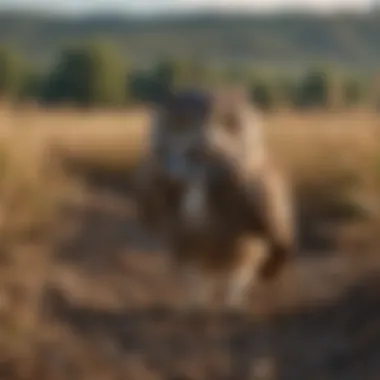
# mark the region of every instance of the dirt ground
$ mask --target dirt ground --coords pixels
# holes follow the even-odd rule
[[[45,265],[41,304],[41,316],[29,345],[16,356],[0,362],[0,379],[56,380],[77,379],[111,380],[115,379],[138,380],[158,379],[173,380],[265,379],[284,380],[327,379],[362,380],[379,378],[380,364],[380,278],[380,262],[375,249],[364,251],[309,250],[302,253],[276,283],[252,289],[249,305],[240,313],[207,311],[196,314],[181,313],[175,303],[182,295],[174,276],[168,271],[165,253],[156,242],[141,230],[133,216],[133,205],[129,199],[98,190],[88,195],[85,201],[65,205],[63,221],[58,238],[49,249],[49,262]]]
[[[112,174],[95,172],[87,175],[88,190],[84,197],[63,203],[62,217],[55,234],[48,239],[30,236],[27,242],[17,248],[9,263],[6,254],[0,250],[0,380],[260,380],[372,380],[380,378],[380,264],[376,230],[373,241],[353,244],[355,229],[340,241],[330,242],[328,236],[316,236],[315,219],[302,215],[299,222],[302,238],[299,254],[283,275],[275,283],[252,288],[249,303],[242,312],[215,312],[210,309],[197,314],[180,312],[176,305],[183,295],[174,274],[169,271],[164,248],[140,228],[134,216],[133,203],[128,197],[128,185]],[[1,287],[8,282],[8,289]],[[5,316],[8,307],[10,314]]]

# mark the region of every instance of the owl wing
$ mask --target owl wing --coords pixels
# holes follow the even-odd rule
[[[284,177],[276,167],[267,165],[259,174],[255,173],[254,179],[250,182],[246,195],[247,213],[252,232],[263,234],[269,244],[268,254],[260,270],[260,277],[263,279],[271,279],[277,276],[281,271],[285,265],[289,262],[295,251],[295,227],[293,202],[290,189]]]

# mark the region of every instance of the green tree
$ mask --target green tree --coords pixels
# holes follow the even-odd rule
[[[150,75],[151,87],[150,85],[151,97],[156,100],[160,99],[165,96],[169,91],[173,91],[174,89],[176,77],[178,70],[177,64],[174,60],[168,59],[163,60],[154,65]]]
[[[252,100],[256,106],[260,108],[264,111],[270,111],[274,109],[277,104],[276,93],[274,86],[270,82],[269,80],[262,79],[258,79],[253,81],[251,88],[251,96]]]
[[[166,97],[169,92],[173,91],[175,86],[176,66],[174,61],[167,59],[160,61],[148,70],[134,70],[129,77],[127,83],[127,87],[132,99],[139,102],[156,102]]]
[[[352,77],[346,79],[343,84],[343,94],[342,94],[344,105],[348,107],[360,105],[364,101],[365,95],[365,87],[361,81],[356,78]]]
[[[116,106],[124,104],[126,100],[126,68],[121,57],[115,46],[103,41],[96,41],[84,47],[66,49],[62,53],[57,65],[48,79],[44,94],[45,99],[52,102],[73,102],[82,106],[98,107],[109,106]]]
[[[337,89],[338,84],[334,79],[334,73],[328,67],[319,67],[310,69],[301,80],[298,90],[296,102],[301,107],[324,108],[328,107],[332,103],[336,103]]]
[[[153,93],[152,84],[153,83],[150,72],[143,71],[139,70],[136,70],[131,72],[128,78],[127,83],[127,92],[129,93],[130,97],[133,102],[147,102],[151,101],[153,97]]]

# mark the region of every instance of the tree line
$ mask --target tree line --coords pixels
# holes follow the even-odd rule
[[[51,69],[44,72],[9,47],[0,49],[0,97],[13,102],[20,102],[35,100],[46,106],[56,106],[64,104],[80,107],[121,107],[141,103],[154,102],[160,100],[168,90],[191,86],[211,86],[234,81],[244,83],[249,89],[253,101],[264,110],[269,111],[282,107],[302,109],[349,107],[374,104],[374,83],[354,75],[344,75],[337,69],[326,66],[311,67],[303,73],[295,77],[255,72],[254,67],[250,70],[233,67],[221,70],[207,65],[195,60],[184,60],[173,58],[164,58],[146,68],[129,67],[117,47],[108,41],[96,41],[64,49],[59,55]]]
[[[269,63],[286,67],[290,70],[297,71],[299,66],[312,62],[316,59],[331,60],[345,67],[366,70],[376,68],[380,59],[380,12],[362,13],[353,12],[330,14],[314,14],[305,12],[269,14],[265,15],[246,12],[227,12],[205,11],[152,15],[145,17],[117,12],[111,13],[77,15],[73,17],[68,15],[52,14],[45,12],[27,12],[20,9],[16,11],[0,11],[0,44],[10,44],[44,64],[50,65],[61,45],[90,39],[94,36],[103,36],[113,41],[132,64],[138,64],[156,61],[158,52],[170,56],[180,56],[187,59],[196,56],[212,62],[254,62],[265,66]]]

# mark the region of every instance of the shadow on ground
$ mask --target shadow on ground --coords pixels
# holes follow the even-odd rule
[[[327,234],[325,227],[326,223],[332,224],[338,224],[343,220],[352,219],[356,218],[355,211],[350,210],[345,204],[338,204],[338,201],[332,208],[330,204],[326,211],[326,205],[322,202],[319,206],[316,201],[318,198],[318,191],[314,187],[314,192],[300,186],[296,188],[296,194],[297,203],[296,214],[299,236],[299,245],[301,254],[311,256],[317,251],[318,255],[331,252],[335,247],[335,241],[332,234]],[[132,168],[128,167],[104,168],[85,162],[79,163],[75,160],[71,160],[67,158],[64,161],[65,169],[73,176],[80,179],[91,191],[106,193],[110,196],[127,201],[130,199],[132,186],[136,167]],[[124,226],[125,230],[137,234],[136,230],[133,225],[135,222],[132,217],[132,222],[128,222]],[[113,222],[114,215],[108,214],[111,224],[114,228],[118,221]],[[311,203],[314,207],[310,208]]]
[[[380,260],[372,253],[360,252],[360,256],[349,256],[331,249],[315,254],[302,254],[277,282],[253,289],[246,309],[238,313],[228,311],[195,313],[180,312],[176,304],[183,296],[174,275],[169,271],[163,248],[139,228],[134,217],[133,204],[125,195],[127,184],[116,177],[110,182],[108,177],[90,182],[88,197],[84,202],[65,205],[61,233],[52,252],[52,260],[44,291],[42,315],[35,343],[29,353],[23,353],[22,361],[0,362],[0,378],[6,380],[90,380],[122,380],[220,380],[311,380],[315,379],[354,380],[374,380],[380,371],[380,276]]]
[[[352,287],[333,303],[320,306],[304,307],[297,311],[267,315],[266,319],[259,319],[252,313],[213,313],[184,314],[167,307],[149,307],[114,311],[73,305],[60,294],[54,291],[49,294],[52,316],[65,325],[78,341],[90,343],[92,349],[103,354],[103,365],[113,374],[110,378],[147,379],[276,379],[280,380],[307,379],[375,379],[380,369],[380,334],[379,279],[375,277]],[[123,368],[122,362],[130,363]]]

